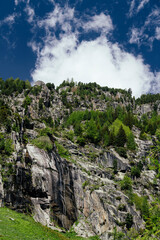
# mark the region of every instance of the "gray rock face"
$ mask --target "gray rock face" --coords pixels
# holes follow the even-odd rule
[[[153,109],[151,105],[152,104],[145,104],[137,106],[136,110],[136,114],[142,114],[140,115],[145,114],[151,112]]]
[[[113,180],[108,179],[107,175],[102,172],[104,171],[99,169],[93,164],[88,164],[81,162],[81,166],[75,165],[59,157],[55,150],[49,153],[46,152],[30,144],[27,144],[26,148],[21,149],[17,155],[15,155],[15,173],[14,177],[10,177],[7,183],[4,184],[4,189],[0,178],[0,192],[1,202],[5,202],[5,204],[13,209],[24,212],[29,211],[33,213],[35,220],[54,229],[57,224],[65,229],[69,229],[72,225],[78,235],[87,237],[95,235],[101,235],[103,239],[107,239],[108,233],[113,231],[114,226],[117,226],[117,223],[124,223],[127,212],[131,213],[133,216],[135,228],[143,227],[143,222],[139,214],[134,207],[128,204],[128,197],[118,190],[117,185]],[[122,171],[127,169],[127,160],[122,158],[112,150],[108,155],[106,154],[103,160],[106,166],[113,167],[113,159],[117,158],[118,168]],[[91,175],[87,175],[87,171],[92,171]],[[120,209],[120,205],[124,206],[122,210]],[[79,156],[76,151],[76,156]],[[74,224],[75,220],[78,223]],[[118,225],[119,231],[121,229]]]
[[[76,221],[77,215],[73,185],[72,172],[71,174],[70,165],[66,161],[61,159],[54,151],[48,154],[43,150],[41,150],[33,146],[28,144],[22,154],[24,156],[25,162],[18,161],[16,165],[14,180],[10,179],[3,192],[2,184],[0,178],[0,196],[6,204],[14,209],[19,209],[19,211],[30,211],[34,213],[34,218],[38,221],[45,225],[54,227],[54,220],[58,225],[67,229]]]
[[[110,149],[110,151],[103,152],[105,153],[99,157],[98,162],[104,166],[105,167],[113,168],[114,164],[114,163],[116,160],[117,168],[120,172],[121,171],[127,171],[129,168],[129,163],[127,159],[121,157],[116,153],[114,149]]]

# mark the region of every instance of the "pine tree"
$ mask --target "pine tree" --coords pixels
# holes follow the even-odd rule
[[[116,137],[116,145],[119,147],[124,147],[124,145],[126,142],[127,138],[124,130],[122,126],[121,124],[121,126],[118,133]]]

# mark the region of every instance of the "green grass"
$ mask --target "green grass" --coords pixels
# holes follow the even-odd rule
[[[7,208],[0,208],[0,240],[46,240],[44,239],[51,240],[82,240],[86,239],[91,240],[98,240],[98,238],[96,237],[86,238],[78,237],[73,233],[59,233],[58,231],[54,231],[46,227],[41,225],[41,224],[34,221],[33,218],[27,215],[21,213],[17,213],[16,211],[11,210]]]

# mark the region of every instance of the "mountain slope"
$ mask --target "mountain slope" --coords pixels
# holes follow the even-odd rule
[[[55,91],[53,83],[45,85],[42,81],[37,82],[35,86],[31,87],[28,82],[11,79],[5,82],[0,82],[1,95],[0,102],[0,162],[1,166],[0,185],[0,204],[21,212],[27,212],[33,215],[35,220],[51,228],[58,225],[66,230],[72,228],[81,236],[87,237],[99,235],[101,239],[152,239],[159,238],[159,227],[160,213],[159,209],[160,175],[159,155],[160,143],[160,105],[158,95],[135,100],[131,95],[131,90],[112,89],[101,87],[95,83],[85,84],[64,81]]]

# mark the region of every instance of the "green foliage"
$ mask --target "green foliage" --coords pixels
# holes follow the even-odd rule
[[[32,100],[28,95],[27,95],[24,100],[23,102],[23,106],[27,112],[28,109],[28,106],[31,104]]]
[[[115,149],[116,151],[121,157],[126,158],[127,158],[127,152],[126,148],[122,147],[116,147]]]
[[[33,144],[39,148],[44,150],[47,151],[51,151],[53,148],[53,144],[48,136],[42,136],[37,138],[33,140],[32,139],[32,144]]]
[[[84,146],[84,142],[90,142],[91,142],[95,144],[103,143],[104,146],[115,145],[119,147],[124,147],[124,144],[127,142],[128,149],[133,150],[134,150],[136,145],[135,144],[134,137],[129,127],[124,125],[121,120],[118,119],[118,118],[114,121],[115,116],[117,116],[123,120],[126,113],[123,108],[118,108],[115,110],[112,108],[108,108],[106,112],[92,111],[94,110],[88,111],[89,110],[81,111],[76,111],[71,113],[66,122],[66,127],[73,126],[75,135],[78,137],[78,141],[76,141],[80,143],[80,145],[82,141]],[[120,154],[126,157],[126,153],[122,154],[124,153]]]
[[[130,150],[135,150],[136,149],[136,145],[133,134],[131,133],[130,133],[127,138],[127,148]]]
[[[68,150],[63,147],[64,146],[60,144],[56,141],[55,140],[55,144],[57,148],[58,152],[61,157],[68,158],[70,154],[69,154]]]
[[[12,140],[10,139],[5,139],[4,135],[1,133],[0,134],[0,154],[5,155],[6,155],[10,156],[14,149],[13,146]]]
[[[47,86],[50,91],[51,89],[51,91],[55,89],[55,87],[54,83],[47,83],[46,86]]]
[[[149,103],[153,103],[157,101],[158,100],[160,100],[160,94],[159,93],[157,94],[145,94],[141,95],[141,97],[136,99],[136,103],[137,105]]]
[[[11,114],[11,112],[8,106],[6,105],[2,105],[0,108],[0,124],[1,124],[5,125],[9,119],[9,118]]]
[[[81,146],[85,146],[86,141],[84,137],[82,137],[78,136],[77,139],[77,143]]]
[[[13,93],[22,93],[24,89],[30,89],[31,87],[30,82],[28,80],[26,81],[21,80],[18,78],[14,80],[12,77],[10,78],[5,81],[4,82],[1,78],[0,81],[0,87],[1,93],[8,96],[11,95],[12,97]]]
[[[122,232],[117,232],[117,228],[115,226],[113,233],[112,232],[113,238],[113,240],[124,240],[125,238],[125,234]]]
[[[42,86],[40,86],[36,85],[32,87],[30,93],[34,95],[34,96],[38,96],[42,89]]]
[[[126,175],[125,175],[123,180],[121,180],[120,185],[122,190],[132,190],[132,182],[131,178]]]
[[[121,125],[117,134],[116,139],[116,145],[119,147],[124,147],[124,145],[126,142],[127,138],[124,130],[122,126],[123,125]]]
[[[109,129],[113,132],[114,132],[115,135],[117,135],[121,127],[122,127],[127,137],[132,133],[129,127],[125,126],[122,122],[121,120],[117,119],[116,119],[110,127]]]
[[[47,127],[45,128],[44,128],[39,131],[39,135],[42,136],[47,136],[51,134],[53,134],[53,129],[52,129],[48,127]]]
[[[118,173],[117,172],[117,159],[115,158],[113,162],[113,166],[114,174]]]
[[[71,141],[73,142],[74,140],[74,131],[71,130],[66,133],[66,137]]]
[[[30,129],[33,129],[33,124],[30,123],[30,119],[26,116],[24,118],[24,124],[23,122],[24,128]]]
[[[150,215],[149,210],[149,205],[147,199],[147,197],[146,196],[142,196],[142,197],[137,195],[137,194],[134,193],[133,196],[133,201],[135,205],[137,210],[140,210],[141,214],[144,219],[147,219],[149,216]]]
[[[158,140],[159,142],[160,140],[160,128],[156,130],[156,133],[155,133]]]
[[[54,125],[53,120],[51,116],[50,116],[46,118],[43,117],[41,120],[47,125],[47,127],[53,128]]]
[[[90,184],[88,180],[87,179],[84,183],[83,181],[82,188],[85,189],[86,187],[87,186]]]
[[[119,204],[118,209],[120,211],[126,211],[126,205],[122,204]]]
[[[39,101],[39,110],[42,110],[43,108],[44,99],[42,98],[40,98]]]
[[[133,223],[133,216],[129,213],[127,213],[126,220],[125,221],[127,230],[128,229],[130,229],[132,227]]]
[[[95,122],[92,118],[87,124],[87,138],[88,138],[90,142],[97,143],[100,141],[100,138],[96,123]]]
[[[136,178],[140,177],[140,169],[136,166],[135,166],[131,168],[131,176],[134,177],[138,177]]]

